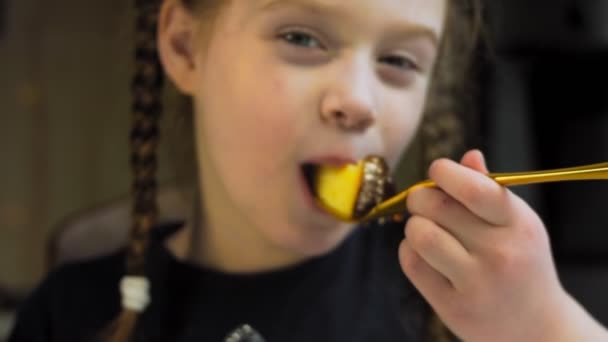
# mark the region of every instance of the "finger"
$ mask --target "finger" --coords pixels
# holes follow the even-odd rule
[[[434,222],[426,218],[419,216],[412,216],[406,224],[405,235],[410,245],[428,264],[445,277],[448,278],[455,288],[459,288],[467,276],[472,262],[472,257],[459,241],[447,231],[439,226]]]
[[[451,233],[463,246],[470,254],[478,247],[478,241],[481,234],[481,230],[488,226],[488,223],[478,217],[467,208],[440,189],[436,188],[421,188],[412,192],[407,199],[407,207],[410,214],[424,217],[436,223]]]
[[[446,298],[449,293],[453,293],[454,289],[448,279],[434,269],[412,248],[407,240],[403,240],[399,248],[399,260],[402,270],[412,283],[419,291],[426,300],[432,305],[435,303],[444,303]]]
[[[434,162],[431,166],[429,171],[430,177],[438,186],[452,197],[461,203],[472,212],[479,217],[487,222],[498,226],[507,225],[511,222],[512,214],[512,199],[508,190],[490,178],[479,172],[454,162],[448,159],[441,159]]]
[[[486,165],[484,156],[481,151],[475,149],[467,152],[462,158],[460,163],[465,166],[484,174],[488,174],[488,170]]]

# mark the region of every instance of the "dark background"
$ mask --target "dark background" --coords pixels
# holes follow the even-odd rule
[[[515,171],[564,167],[608,161],[608,1],[600,0],[488,0],[487,15],[492,46],[495,56],[490,63],[482,67],[482,93],[481,142],[490,156],[489,164],[493,171]],[[513,189],[528,201],[541,215],[547,226],[562,279],[565,285],[583,304],[606,324],[608,324],[608,298],[604,293],[608,286],[608,181],[589,181],[588,182],[556,183],[521,187]]]
[[[483,76],[484,88],[482,102],[483,143],[491,155],[490,165],[497,171],[512,171],[539,168],[556,168],[608,161],[608,86],[606,82],[608,74],[608,1],[537,0],[533,1],[513,0],[494,0],[488,3],[488,21],[496,57],[484,70]],[[563,263],[600,264],[608,265],[608,212],[606,205],[608,197],[608,181],[583,182],[536,185],[517,189],[543,216],[553,239],[556,256]]]

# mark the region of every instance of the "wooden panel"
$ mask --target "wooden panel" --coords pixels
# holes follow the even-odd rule
[[[45,246],[51,226],[65,216],[79,210],[129,192],[128,137],[130,108],[129,89],[131,73],[132,14],[129,9],[130,1],[116,0],[99,0],[93,1],[59,0],[50,2],[41,0],[21,0],[11,2],[0,52],[1,77],[0,88],[0,159],[0,282],[16,288],[32,288],[45,273]],[[161,167],[162,178],[167,179],[168,168],[165,162]]]

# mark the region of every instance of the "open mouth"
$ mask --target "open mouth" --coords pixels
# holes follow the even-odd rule
[[[388,167],[381,157],[370,156],[356,164],[341,166],[324,165],[309,163],[301,164],[301,171],[307,188],[314,200],[321,204],[323,208],[338,217],[349,219],[358,219],[363,217],[376,205],[395,193],[394,186],[390,178]]]
[[[310,163],[305,163],[301,165],[301,171],[305,181],[307,187],[309,192],[311,193],[314,198],[317,198],[318,194],[317,190],[315,186],[316,177],[318,170],[320,166],[316,164]]]

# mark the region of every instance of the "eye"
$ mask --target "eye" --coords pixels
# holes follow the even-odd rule
[[[305,32],[299,31],[289,31],[279,35],[280,38],[289,44],[299,47],[315,49],[322,49],[324,48],[318,39],[309,34]]]
[[[408,70],[415,70],[413,71],[419,70],[419,66],[411,59],[404,56],[395,55],[389,56],[381,57],[379,61],[388,65],[399,69]]]

